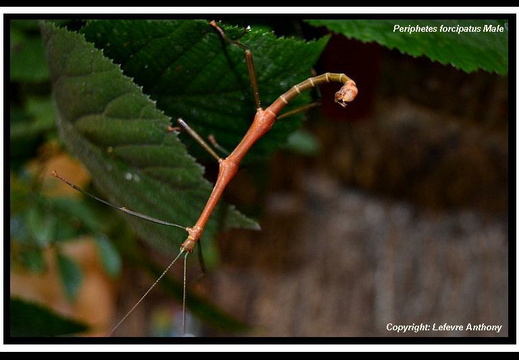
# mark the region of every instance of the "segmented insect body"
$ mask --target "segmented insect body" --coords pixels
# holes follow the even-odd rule
[[[289,102],[303,91],[322,84],[332,82],[338,82],[344,84],[335,95],[335,102],[344,107],[357,96],[358,90],[354,81],[344,74],[336,73],[327,73],[310,78],[294,86],[283,94],[268,107],[264,111],[260,106],[257,110],[253,122],[241,141],[226,159],[219,159],[219,172],[217,180],[212,192],[196,224],[192,228],[187,228],[188,236],[181,246],[182,251],[192,252],[198,241],[202,235],[204,227],[226,187],[238,171],[239,165],[241,161],[255,142],[263,136],[271,129],[275,122],[279,113]]]
[[[134,306],[112,330],[109,335],[126,319],[166,273],[180,256],[183,252],[186,258],[188,254],[192,253],[203,233],[205,226],[228,184],[237,173],[240,163],[253,145],[273,127],[280,112],[289,102],[304,91],[323,84],[335,82],[343,85],[335,94],[335,102],[343,107],[354,100],[358,93],[356,83],[346,75],[341,73],[327,73],[309,78],[302,82],[293,86],[287,91],[276,99],[271,105],[264,109],[261,105],[252,54],[250,50],[238,41],[228,39],[224,32],[214,21],[209,24],[215,28],[224,39],[232,44],[244,49],[247,66],[257,110],[253,121],[248,130],[234,150],[225,158],[220,158],[200,136],[185,123],[182,119],[178,119],[179,124],[219,162],[219,172],[216,182],[204,208],[194,226],[187,227],[152,218],[126,208],[113,205],[88,193],[69,182],[55,172],[54,175],[74,188],[110,206],[134,216],[159,224],[178,227],[183,229],[189,234],[181,246],[179,254],[170,264]],[[185,333],[185,303],[186,283],[185,268],[186,264],[184,261],[184,286],[183,315],[184,319],[182,327]]]

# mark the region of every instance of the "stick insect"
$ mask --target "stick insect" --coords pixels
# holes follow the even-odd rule
[[[187,237],[181,245],[178,255],[174,259],[144,294],[119,322],[113,327],[108,336],[114,332],[137,307],[177,261],[180,257],[184,257],[182,316],[182,334],[186,333],[186,288],[187,256],[192,253],[199,242],[207,223],[226,188],[238,171],[241,161],[254,144],[270,130],[278,118],[281,111],[288,103],[302,92],[322,84],[335,82],[343,85],[335,94],[335,102],[343,107],[354,100],[358,92],[355,82],[343,73],[327,73],[309,78],[293,86],[287,91],[278,97],[272,104],[265,108],[261,104],[258,85],[252,51],[238,40],[230,39],[214,20],[208,24],[213,27],[223,40],[243,50],[256,108],[256,112],[252,123],[240,142],[225,158],[219,156],[215,150],[182,119],[178,119],[179,126],[190,135],[219,162],[218,176],[211,193],[196,223],[191,226],[185,226],[153,218],[126,208],[117,206],[88,193],[70,182],[54,171],[53,175],[75,189],[111,207],[142,219],[158,224],[180,228],[187,232]]]

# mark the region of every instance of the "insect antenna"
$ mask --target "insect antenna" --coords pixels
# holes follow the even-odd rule
[[[158,283],[166,274],[184,252],[184,249],[181,249],[179,253],[175,258],[166,268],[161,274],[136,303],[126,314],[111,330],[106,337],[110,337],[111,335],[126,319],[137,307],[152,290]],[[182,334],[185,334],[185,316],[186,318],[185,309],[186,308],[185,301],[186,297],[185,293],[186,289],[186,261],[188,253],[186,251],[184,262],[184,269],[183,292],[183,313]]]
[[[119,327],[153,289],[166,274],[180,257],[185,252],[184,265],[183,294],[183,307],[182,333],[184,336],[185,332],[186,304],[186,286],[187,282],[186,278],[187,272],[187,261],[188,252],[181,248],[180,252],[142,296],[136,303],[114,327],[110,331],[107,336],[110,337],[115,330]],[[151,217],[128,209],[124,207],[119,207],[92,194],[72,183],[60,175],[54,169],[52,175],[81,193],[117,210],[122,211],[130,215],[158,224],[180,228],[188,231],[188,228],[180,225]],[[203,268],[205,271],[205,266]]]
[[[189,251],[185,253],[183,268],[183,289],[182,310],[182,335],[186,335],[186,314],[187,316],[186,307],[186,300],[187,294],[186,290],[187,284],[187,256],[189,255]],[[184,251],[182,249],[178,256]]]
[[[57,173],[57,171],[53,169],[52,175],[76,190],[87,196],[88,196],[104,204],[117,210],[119,210],[128,214],[151,222],[163,225],[176,227],[188,231],[187,227],[177,224],[154,218],[144,214],[128,209],[124,207],[120,207],[102,199],[92,194],[72,183]]]

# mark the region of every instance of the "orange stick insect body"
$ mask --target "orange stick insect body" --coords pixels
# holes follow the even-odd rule
[[[232,152],[225,158],[220,158],[204,140],[181,119],[178,119],[179,124],[219,162],[219,172],[216,182],[203,210],[196,223],[193,227],[186,227],[150,217],[123,207],[116,206],[94,196],[72,184],[54,171],[53,175],[79,191],[123,212],[155,223],[182,228],[188,233],[186,240],[181,244],[180,251],[177,256],[125,316],[113,327],[108,335],[109,337],[133,311],[162,278],[182,254],[188,255],[193,252],[203,233],[205,227],[216,206],[227,186],[237,173],[240,163],[252,146],[273,127],[280,112],[288,103],[302,92],[322,84],[334,82],[341,83],[342,87],[335,93],[335,102],[344,107],[357,96],[358,90],[354,81],[344,74],[340,73],[326,73],[308,79],[294,86],[280,96],[269,106],[265,110],[261,106],[256,76],[253,63],[252,52],[244,45],[237,41],[228,39],[224,32],[213,22],[209,23],[219,32],[223,39],[239,47],[245,51],[247,67],[257,109],[253,122],[240,142]],[[185,334],[186,262],[184,261],[183,315],[182,330]]]
[[[338,73],[326,73],[324,74],[310,78],[294,86],[276,100],[267,109],[258,108],[255,115],[254,120],[247,132],[241,141],[228,157],[224,159],[219,159],[219,170],[218,177],[212,192],[198,220],[194,226],[186,229],[189,235],[185,241],[181,244],[181,249],[191,253],[202,235],[204,227],[227,186],[237,172],[241,161],[254,143],[269,131],[274,124],[280,111],[295,97],[303,91],[324,83],[337,82],[344,84],[341,88],[335,95],[335,101],[340,105],[344,107],[356,97],[358,90],[354,81],[344,74]]]

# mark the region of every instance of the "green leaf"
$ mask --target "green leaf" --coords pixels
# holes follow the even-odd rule
[[[203,170],[187,152],[176,136],[167,131],[170,121],[140,89],[115,65],[80,35],[46,23],[41,26],[47,53],[58,113],[58,126],[62,136],[72,152],[81,158],[93,176],[95,184],[111,202],[162,219],[188,226],[194,223],[210,193],[211,186],[203,177]],[[141,237],[160,250],[177,251],[179,244],[186,234],[178,229],[153,224],[130,217],[130,222]],[[228,224],[254,228],[255,223],[232,211],[228,212],[223,205],[216,211],[228,214]],[[213,221],[208,224],[205,235],[210,238],[218,225]]]
[[[80,266],[75,262],[68,257],[58,251],[56,260],[59,273],[63,286],[66,295],[69,299],[74,300],[82,283],[83,279],[83,272]]]
[[[52,210],[61,221],[58,231],[59,238],[56,240],[64,240],[68,237],[76,236],[81,233],[72,233],[69,231],[64,231],[67,226],[73,225],[74,219],[81,219],[81,223],[89,233],[97,233],[103,231],[105,227],[104,226],[103,220],[91,207],[89,203],[73,198],[56,198],[47,199],[51,205]]]
[[[106,236],[99,233],[95,238],[102,264],[106,272],[110,276],[115,277],[119,275],[121,271],[122,265],[122,261],[118,251],[117,250]]]
[[[45,97],[28,97],[26,105],[28,114],[34,119],[33,123],[30,125],[36,129],[26,129],[26,132],[30,131],[39,132],[54,130],[56,127],[55,118],[56,120],[56,114],[50,95]]]
[[[75,334],[87,331],[89,327],[82,323],[57,314],[53,311],[43,305],[16,298],[11,297],[9,305],[10,315],[10,336],[15,337],[30,337],[53,336],[59,336]]]
[[[42,42],[41,37],[37,36],[38,25],[36,21],[20,20],[10,20],[10,77],[11,81],[39,82],[47,80],[49,76],[48,69],[45,65],[45,54]]]
[[[15,121],[10,124],[10,145],[12,150],[13,148],[12,142],[21,143],[19,146],[26,145],[27,139],[37,138],[47,132],[56,129],[55,118],[55,111],[50,97],[46,98],[42,98],[28,97],[26,105],[26,116],[25,121]]]
[[[508,73],[508,23],[504,20],[444,20],[397,19],[393,20],[313,20],[307,21],[314,26],[325,26],[330,30],[364,42],[370,42],[374,41],[391,49],[397,49],[404,53],[417,57],[424,55],[443,64],[450,64],[467,72],[472,72],[479,69],[504,75]],[[503,32],[493,32],[488,29],[503,29]]]
[[[41,248],[46,247],[54,238],[56,227],[56,218],[50,213],[40,206],[34,206],[29,208],[26,214],[26,220],[33,237]]]
[[[211,133],[220,145],[227,149],[233,149],[239,142],[250,125],[256,110],[247,71],[243,50],[223,41],[215,30],[204,20],[149,21],[137,20],[119,20],[113,21],[100,20],[89,22],[82,31],[87,39],[103,50],[105,55],[120,64],[125,74],[143,87],[144,92],[157,102],[157,106],[175,121],[180,116],[206,139]],[[250,48],[253,53],[262,103],[268,105],[293,85],[309,77],[313,66],[327,42],[327,37],[313,42],[308,42],[291,38],[276,38],[273,33],[253,29],[240,38],[240,42]],[[283,145],[290,134],[299,127],[301,116],[277,122],[272,130],[253,147],[245,160],[252,161],[264,158]],[[207,154],[186,135],[184,135],[192,153],[200,158]],[[309,102],[311,96],[308,92],[293,101],[292,105],[296,107]],[[242,28],[221,25],[230,36],[242,34]]]
[[[47,270],[47,266],[41,249],[34,247],[26,247],[16,252],[15,245],[11,248],[11,252],[12,260],[11,265],[20,264],[27,270],[31,272],[39,274],[43,274]]]
[[[151,21],[102,20],[90,22],[82,31],[85,36],[45,23],[41,25],[52,80],[60,132],[72,152],[81,158],[91,173],[95,184],[111,202],[148,215],[189,227],[195,223],[213,187],[203,176],[203,169],[194,161],[176,135],[166,131],[172,119],[182,116],[203,136],[213,134],[224,147],[234,148],[249,126],[255,110],[243,57],[243,51],[233,46],[227,46],[206,21]],[[262,97],[269,102],[297,82],[308,76],[310,68],[327,41],[307,43],[287,38],[280,42],[271,34],[251,32],[241,40],[263,56],[256,57]],[[130,217],[130,222],[139,235],[160,251],[176,252],[186,234],[182,230],[153,224]],[[212,238],[218,228],[225,227],[258,228],[257,224],[227,205],[219,204],[205,229],[203,240],[210,250]],[[257,144],[256,154],[268,154],[283,143],[299,122],[285,120],[276,125],[265,141]],[[200,146],[194,145],[189,151],[197,152]]]

